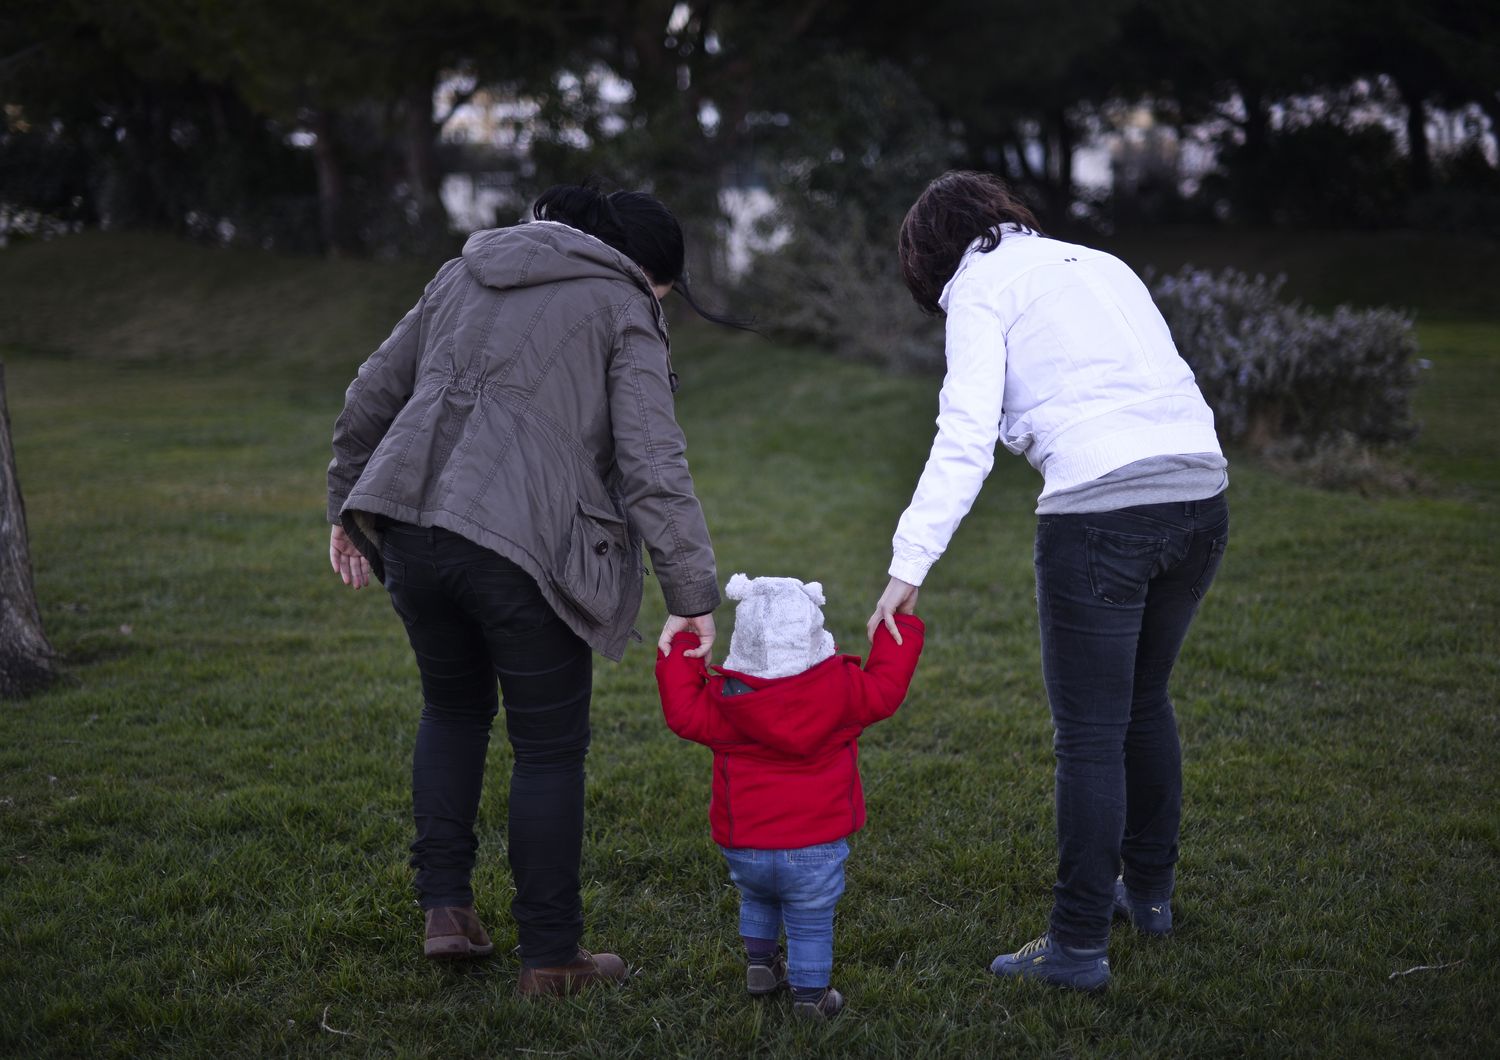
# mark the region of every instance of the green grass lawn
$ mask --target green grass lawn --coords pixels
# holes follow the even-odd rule
[[[420,691],[401,629],[380,588],[350,594],[327,569],[323,474],[331,425],[353,369],[421,290],[425,268],[216,254],[155,240],[95,237],[0,252],[0,337],[43,614],[66,674],[51,692],[0,708],[0,1055],[22,1056],[319,1054],[428,1056],[989,1055],[1484,1055],[1500,1048],[1500,773],[1493,761],[1500,734],[1500,425],[1494,416],[1500,320],[1446,312],[1423,324],[1425,432],[1408,459],[1427,487],[1386,498],[1315,491],[1231,454],[1234,539],[1174,684],[1187,764],[1177,937],[1163,945],[1116,929],[1111,992],[1098,1000],[992,980],[985,965],[1044,929],[1053,870],[1050,727],[1038,670],[1030,562],[1035,473],[1005,458],[921,596],[929,643],[907,704],[861,741],[870,824],[855,840],[838,928],[835,979],[852,1008],[829,1028],[794,1025],[784,998],[758,1004],[743,995],[733,892],[707,830],[708,750],[678,741],[661,723],[647,646],[597,667],[584,876],[589,945],[622,951],[638,973],[626,989],[548,1005],[517,1001],[503,829],[507,747],[496,741],[481,822],[480,908],[497,940],[497,957],[460,971],[423,962],[408,867],[408,768]],[[937,386],[757,340],[684,326],[675,349],[681,419],[725,579],[734,570],[823,580],[830,628],[850,651],[884,579],[890,534],[926,456]],[[653,637],[663,610],[650,582],[639,627]]]

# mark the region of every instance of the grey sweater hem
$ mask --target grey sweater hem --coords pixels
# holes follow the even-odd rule
[[[1095,479],[1038,499],[1037,515],[1093,513],[1149,504],[1193,501],[1213,497],[1228,487],[1227,462],[1218,452],[1154,456],[1134,462]]]

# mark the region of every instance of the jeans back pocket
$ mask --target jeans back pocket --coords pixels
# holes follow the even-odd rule
[[[406,567],[403,561],[392,556],[390,547],[385,547],[382,551],[384,574],[383,584],[394,611],[405,624],[414,621],[415,615],[407,599],[409,591]]]
[[[1118,605],[1130,603],[1139,596],[1149,580],[1157,573],[1168,539],[1164,537],[1145,536],[1095,528],[1087,528],[1086,551],[1090,586],[1096,598],[1104,602]]]
[[[1227,528],[1212,539],[1208,557],[1200,573],[1191,590],[1196,599],[1202,600],[1214,580],[1227,547]]]

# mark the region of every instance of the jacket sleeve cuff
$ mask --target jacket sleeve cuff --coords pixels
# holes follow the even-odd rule
[[[665,603],[670,614],[680,617],[699,617],[710,613],[716,609],[722,600],[715,579],[712,578],[685,586],[662,586]]]
[[[935,561],[906,556],[894,555],[887,573],[892,577],[897,578],[914,586],[920,586]]]

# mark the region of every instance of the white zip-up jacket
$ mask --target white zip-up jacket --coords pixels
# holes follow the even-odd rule
[[[944,551],[992,467],[997,439],[1011,452],[1023,456],[1044,475],[1043,498],[1151,456],[1221,452],[1210,411],[1144,284],[1125,263],[1101,251],[1048,238],[1008,223],[998,247],[986,253],[971,245],[938,301],[946,313],[946,376],[940,393],[936,435],[926,467],[895,534],[890,575],[917,586]]]

